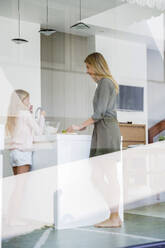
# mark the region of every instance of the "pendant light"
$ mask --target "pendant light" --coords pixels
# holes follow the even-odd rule
[[[77,30],[88,30],[90,27],[86,24],[82,22],[81,21],[81,15],[82,15],[81,11],[82,3],[81,5],[81,0],[80,1],[80,21],[77,23],[71,26],[70,28]]]
[[[48,36],[56,32],[56,30],[54,29],[48,28],[48,0],[45,1],[47,1],[46,4],[47,2],[46,13],[46,28],[41,28],[39,32],[44,35]]]
[[[11,40],[17,44],[27,43],[29,41],[20,37],[21,36],[20,25],[21,25],[20,20],[20,0],[18,0],[18,38],[14,38]]]

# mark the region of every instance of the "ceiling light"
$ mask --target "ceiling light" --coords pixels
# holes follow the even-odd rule
[[[17,44],[27,43],[29,41],[20,37],[21,36],[20,25],[20,0],[18,0],[18,37],[17,38],[13,38],[11,41],[15,42]]]
[[[71,26],[71,28],[73,28],[79,30],[85,30],[90,28],[88,25],[82,22],[78,22],[80,23],[77,23]]]
[[[56,30],[55,29],[45,28],[46,29],[42,28],[41,28],[39,32],[42,34],[46,35],[47,36],[48,36],[56,32]]]
[[[81,0],[80,1],[80,21],[77,23],[71,26],[70,28],[77,30],[87,30],[91,28],[86,24],[82,22],[81,21],[81,13],[82,15],[81,10]]]
[[[47,0],[47,4],[46,9],[47,10],[46,13],[46,28],[41,28],[39,31],[40,33],[44,35],[49,36],[56,32],[56,30],[54,29],[48,28],[48,0]]]
[[[17,44],[20,44],[28,42],[27,40],[20,38],[14,38],[11,40]]]

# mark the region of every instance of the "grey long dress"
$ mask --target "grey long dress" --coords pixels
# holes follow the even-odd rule
[[[92,138],[91,148],[90,153],[90,157],[96,156],[104,154],[113,152],[121,150],[120,149],[120,139],[121,141],[120,131],[117,119],[116,106],[116,92],[114,84],[111,79],[105,78],[103,78],[97,82],[98,84],[94,97],[93,101],[94,115],[93,113],[92,118],[95,122],[94,123],[94,128]]]

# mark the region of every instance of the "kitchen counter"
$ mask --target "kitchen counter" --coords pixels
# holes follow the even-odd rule
[[[37,142],[34,142],[32,149],[33,153],[33,164],[31,170],[33,170],[45,168],[56,165],[70,162],[74,161],[88,158],[89,156],[91,140],[91,136],[89,135],[71,134],[63,134],[59,133],[55,135],[40,136],[36,137]],[[8,176],[12,174],[11,167],[9,164],[9,148],[10,150],[9,140],[7,140],[5,144],[4,159],[4,171],[3,175]]]
[[[46,135],[36,136],[35,135],[36,139],[33,144],[32,151],[36,151],[42,149],[53,149],[57,141],[63,141],[70,142],[70,141],[74,142],[81,141],[83,142],[87,141],[91,141],[91,135],[87,135],[75,134],[65,134],[59,133],[55,135]],[[10,148],[10,139],[6,139],[5,144],[5,150],[9,150]]]

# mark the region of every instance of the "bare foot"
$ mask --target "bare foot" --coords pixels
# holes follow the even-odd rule
[[[121,217],[113,218],[109,217],[111,218],[107,219],[106,220],[95,225],[93,226],[100,228],[118,228],[122,226],[122,222],[120,218]]]

